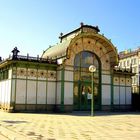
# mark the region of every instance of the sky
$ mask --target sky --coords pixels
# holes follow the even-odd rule
[[[100,34],[104,34],[107,38],[111,40],[114,45],[118,50],[118,52],[128,49],[136,49],[140,44],[140,0],[0,0],[0,55],[3,59],[8,58],[12,51],[15,46],[19,49],[21,55],[27,55],[27,53],[31,56],[41,56],[44,50],[46,50],[50,45],[54,45],[60,41],[58,38],[61,32],[65,34],[75,29],[80,27],[80,23],[82,22],[86,25],[98,26],[100,30]]]

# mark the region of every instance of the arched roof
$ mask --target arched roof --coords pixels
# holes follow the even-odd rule
[[[49,58],[47,57],[52,58],[53,58],[53,59],[62,57],[66,56],[66,52],[69,45],[71,41],[72,40],[67,40],[63,42],[56,45],[50,47],[45,51],[43,52],[42,57],[43,58]]]
[[[95,40],[103,45],[107,51],[106,50],[106,54],[109,54],[110,58],[111,67],[112,66],[113,66],[117,65],[118,61],[118,55],[117,50],[111,42],[111,41],[106,38],[105,36],[101,35],[96,32],[91,31],[87,32],[88,31],[84,32],[79,31],[79,32],[68,38],[65,39],[64,38],[62,42],[47,49],[42,55],[43,58],[52,57],[50,58],[55,58],[66,57],[67,59],[67,53],[70,45],[71,47],[76,41],[77,40],[82,37],[82,38],[86,37],[84,38],[91,38]],[[90,28],[89,25],[88,28]]]

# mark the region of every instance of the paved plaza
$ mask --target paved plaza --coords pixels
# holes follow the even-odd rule
[[[95,116],[91,117],[89,112],[77,112],[66,114],[58,114],[38,113],[40,114],[34,113],[10,113],[0,112],[0,140],[55,140],[139,140],[140,138],[140,112],[132,112],[114,113],[96,112]]]

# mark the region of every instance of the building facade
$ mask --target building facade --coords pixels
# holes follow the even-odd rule
[[[140,74],[140,50],[139,48],[133,51],[129,50],[124,51],[119,53],[119,67],[125,69],[125,68],[128,69],[132,69],[132,72],[136,74],[133,76],[132,77],[132,91],[133,93],[137,93],[138,94],[139,92],[140,78],[139,79],[140,75],[139,72]]]
[[[100,30],[96,27],[88,25],[81,24],[81,26],[73,31],[65,35],[61,34],[60,39],[60,43],[49,48],[42,54],[41,58],[37,58],[26,56],[27,57],[18,55],[17,47],[13,51],[13,57],[0,62],[0,108],[5,110],[12,111],[25,111],[30,110],[39,111],[43,110],[48,111],[58,111],[62,112],[75,110],[79,111],[91,110],[91,100],[94,96],[94,110],[104,110],[127,109],[131,109],[131,80],[132,72],[129,70],[119,70],[114,66],[118,65],[118,54],[116,49],[112,43],[104,36],[98,33]],[[93,79],[89,71],[89,66],[95,65],[96,70],[93,74]],[[92,91],[92,86],[93,88],[93,94]]]

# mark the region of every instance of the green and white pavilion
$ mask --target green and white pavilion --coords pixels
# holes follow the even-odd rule
[[[100,31],[98,27],[87,25],[81,24],[81,26],[73,31],[69,33],[60,35],[60,43],[49,48],[41,54],[41,58],[37,57],[23,56],[19,55],[19,50],[15,47],[13,51],[12,50],[13,56],[4,60],[0,60],[0,109],[11,112],[18,111],[52,111],[63,112],[82,111],[86,111],[91,110],[91,100],[94,95],[94,110],[126,110],[131,109],[131,78],[132,74],[131,69],[121,69],[117,66],[118,64],[118,55],[117,50],[114,46],[109,39],[99,33]],[[95,65],[96,70],[93,74],[93,79],[91,76],[92,74],[89,70],[89,66]],[[92,87],[92,79],[94,84]]]

